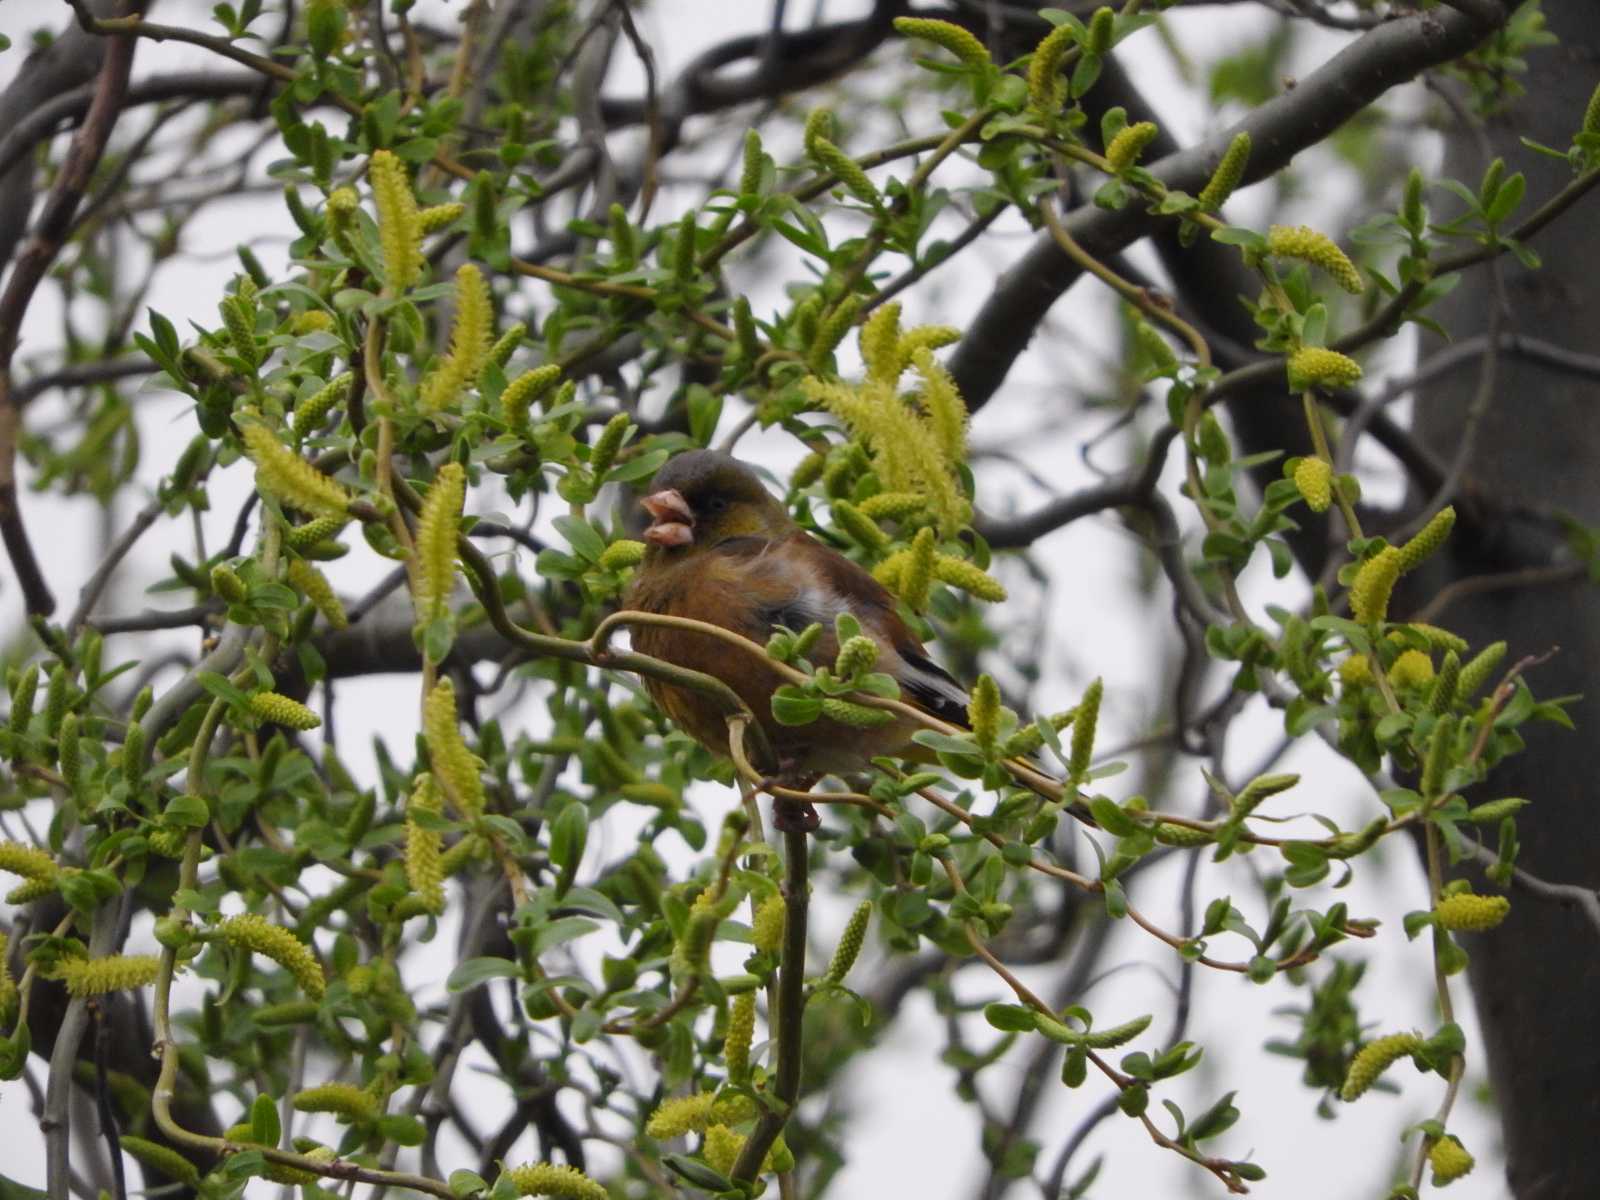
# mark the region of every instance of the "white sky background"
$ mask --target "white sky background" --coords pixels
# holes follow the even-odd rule
[[[1158,1090],[1196,1113],[1224,1090],[1237,1087],[1242,1120],[1208,1151],[1259,1161],[1270,1174],[1253,1192],[1264,1197],[1382,1196],[1393,1171],[1400,1130],[1437,1107],[1443,1081],[1396,1069],[1405,1096],[1372,1096],[1321,1122],[1296,1062],[1260,1053],[1268,1037],[1292,1038],[1297,1026],[1272,1010],[1305,1002],[1307,993],[1279,981],[1264,988],[1201,968],[1188,1035],[1209,1050],[1202,1068]],[[1145,732],[1158,717],[1147,681],[1171,634],[1166,586],[1141,598],[1136,548],[1113,517],[1078,522],[1041,543],[1034,558],[1054,575],[1036,704],[1041,711],[1068,707],[1097,674],[1108,684],[1103,746]],[[975,1111],[953,1098],[953,1073],[939,1063],[943,1021],[921,997],[912,1000],[884,1046],[858,1059],[842,1102],[852,1111],[846,1167],[831,1196],[973,1196],[984,1173]],[[1080,284],[1057,308],[998,396],[974,421],[973,446],[1002,449],[1061,492],[1094,481],[1079,457],[1080,443],[1112,418],[1064,426],[1115,350],[1105,297]],[[1427,944],[1406,945],[1399,918],[1425,903],[1425,884],[1412,854],[1397,844],[1376,861],[1363,860],[1356,884],[1342,893],[1353,913],[1382,919],[1379,936],[1346,952],[1371,962],[1360,996],[1365,1015],[1388,1030],[1434,1027]],[[233,247],[245,237],[271,272],[283,265],[289,225],[275,191],[213,206],[158,277],[149,301],[187,335],[189,319],[211,326],[222,287],[238,267]],[[1208,1197],[1224,1194],[1214,1178],[1151,1145],[1137,1123],[1113,1115],[1078,1154],[1069,1178],[1105,1154],[1094,1196]],[[1106,978],[1081,999],[1105,1025],[1148,1011],[1157,1015],[1143,1048],[1166,1036],[1177,957],[1136,929],[1119,928],[1105,964],[1138,964]],[[766,22],[769,5],[748,0],[662,0],[637,15],[666,80],[703,47]],[[24,496],[29,523],[64,614],[99,555],[108,532],[92,502]],[[416,725],[414,696],[392,676],[339,685],[339,737],[354,765],[371,767],[365,748],[376,733],[403,749]],[[1186,143],[1214,131],[1200,123],[1212,109],[1188,93],[1154,30],[1144,31],[1118,49],[1177,137]],[[1461,981],[1454,986],[1474,1069],[1453,1125],[1479,1159],[1479,1169],[1449,1193],[1463,1200],[1503,1197],[1494,1121],[1471,1096],[1483,1064],[1472,1009]],[[1312,743],[1281,765],[1305,775],[1292,800],[1359,828],[1377,804],[1356,772]],[[1262,33],[1265,16],[1248,5],[1169,13],[1173,35],[1200,69]],[[905,295],[906,323],[966,324],[990,289],[961,259]],[[100,611],[129,612],[175,600],[140,592],[165,574],[168,552],[193,553],[186,523],[161,523],[145,539]],[[152,486],[191,433],[187,402],[149,392],[140,402],[145,485]],[[4,1173],[42,1187],[42,1145],[21,1083],[0,1087],[0,1128],[12,1150]],[[1074,1093],[1054,1083],[1031,1135],[1042,1141],[1040,1164],[1049,1164],[1080,1118],[1107,1093],[1094,1078]],[[18,43],[0,59],[0,86],[14,73],[32,27],[61,27],[69,10],[45,0],[0,1],[0,29]],[[1263,915],[1249,868],[1271,869],[1260,854],[1200,870],[1199,902],[1230,892],[1253,924]],[[990,457],[980,464],[980,493],[990,510],[1028,509],[1045,495],[1019,468]],[[1278,717],[1258,710],[1238,728],[1229,765],[1241,778],[1282,731]],[[1176,862],[1154,869],[1135,886],[1134,901],[1167,928],[1175,928]],[[210,545],[220,545],[249,481],[245,471],[213,476]],[[31,311],[22,361],[46,352],[60,329],[57,293],[47,285]],[[134,70],[231,66],[195,48],[144,43]],[[416,964],[420,1003],[440,999],[454,933],[446,928]],[[346,594],[360,594],[384,567],[357,539],[355,551],[329,571]],[[1276,219],[1316,220],[1338,211],[1352,193],[1319,182]],[[1010,216],[982,242],[986,273],[1024,251],[1030,235]],[[1303,580],[1276,583],[1261,569],[1246,579],[1246,602],[1296,605],[1306,598]],[[1026,1047],[981,1076],[995,1110],[1008,1111]],[[818,954],[825,953],[856,898],[817,895]],[[771,281],[788,276],[765,267],[744,280],[759,317],[783,304]],[[747,438],[744,453],[781,468],[798,456],[790,438]],[[1000,980],[973,967],[959,978],[962,998],[1011,1000]],[[1020,570],[1011,570],[1018,637],[1031,636],[1034,600]],[[624,44],[607,91],[636,95],[644,78]],[[21,603],[11,580],[0,574],[0,629],[18,629]],[[1305,36],[1298,68],[1306,74],[1339,43],[1332,36]],[[781,164],[797,154],[792,120],[778,120],[767,141]],[[1179,765],[1179,801],[1198,806],[1204,790],[1196,764]],[[199,25],[208,5],[162,3],[157,19]],[[1266,196],[1245,194],[1229,211],[1239,223],[1264,221]],[[666,187],[652,219],[673,218],[692,191]],[[590,839],[590,867],[614,854],[621,831]],[[62,412],[55,400],[41,400],[28,415],[31,429],[47,425]],[[726,794],[708,788],[696,801],[713,822],[729,803]],[[868,5],[831,0],[829,20],[864,12]],[[507,717],[507,733],[542,718],[542,708]],[[850,85],[879,89],[894,75],[853,75]],[[916,130],[936,128],[934,114],[911,112],[906,121]],[[1112,442],[1096,460],[1114,468],[1126,446]],[[1237,938],[1213,941],[1218,954],[1244,957]],[[811,18],[810,2],[790,4],[791,26]],[[878,52],[882,62],[899,62],[906,51],[893,43]],[[1032,970],[1023,977],[1047,989],[1055,972]],[[424,20],[456,6],[422,0]],[[719,140],[705,161],[720,167],[729,145]],[[1318,887],[1305,900],[1323,908],[1333,898]],[[742,133],[740,115],[709,118]],[[1034,1197],[1038,1189],[1022,1181],[1009,1194]],[[274,1195],[276,1187],[256,1180],[251,1195]],[[130,519],[131,507],[111,521],[111,535]],[[971,1044],[986,1045],[991,1034],[974,1027]],[[498,1088],[486,1092],[486,1109],[505,1096]],[[526,1138],[512,1161],[534,1156]],[[614,151],[625,159],[633,146],[623,137]],[[830,88],[799,104],[826,103]]]

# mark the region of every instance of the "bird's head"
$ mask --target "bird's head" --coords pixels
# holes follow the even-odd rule
[[[646,541],[664,551],[709,547],[733,537],[750,536],[781,537],[794,527],[784,505],[766,489],[751,468],[731,456],[711,450],[695,450],[676,455],[656,473],[651,492],[640,501],[653,520],[643,535]]]

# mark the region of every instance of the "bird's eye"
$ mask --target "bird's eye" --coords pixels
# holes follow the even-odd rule
[[[704,506],[708,513],[717,513],[723,511],[727,506],[727,501],[724,497],[718,496],[714,496],[707,499]]]

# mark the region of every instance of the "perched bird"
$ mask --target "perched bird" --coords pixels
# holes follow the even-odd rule
[[[763,644],[779,626],[798,632],[817,622],[824,630],[809,659],[830,664],[839,651],[833,624],[840,613],[851,613],[879,648],[876,669],[895,677],[904,698],[942,719],[965,725],[968,697],[961,685],[927,655],[922,644],[896,612],[894,598],[869,572],[802,530],[746,464],[719,451],[697,450],[677,455],[662,467],[642,504],[653,520],[643,536],[650,545],[627,598],[628,607],[708,622]],[[633,645],[641,652],[727,682],[755,715],[778,757],[782,773],[798,786],[809,786],[819,775],[859,770],[874,756],[904,752],[918,726],[910,717],[867,730],[823,719],[804,726],[781,725],[772,717],[772,694],[785,680],[757,655],[743,653],[713,636],[642,624],[633,631]],[[646,677],[648,692],[674,722],[711,750],[726,756],[728,733],[722,710],[705,695]]]

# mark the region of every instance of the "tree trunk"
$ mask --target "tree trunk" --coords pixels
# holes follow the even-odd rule
[[[1485,1032],[1491,1080],[1504,1123],[1509,1182],[1517,1200],[1551,1200],[1600,1195],[1600,1158],[1591,1147],[1600,1109],[1600,933],[1581,913],[1524,893],[1514,896],[1510,919],[1495,933],[1469,938],[1473,995]],[[1432,384],[1419,396],[1415,432],[1444,462],[1466,449],[1462,510],[1481,522],[1408,593],[1412,605],[1424,603],[1454,578],[1548,564],[1566,542],[1552,509],[1589,526],[1600,524],[1600,381],[1502,353],[1497,363],[1475,358]],[[1433,314],[1460,341],[1490,331],[1498,305],[1501,334],[1523,334],[1592,354],[1600,295],[1600,241],[1593,194],[1533,241],[1545,265],[1530,272],[1505,255],[1494,269],[1476,268]],[[1525,728],[1528,750],[1494,770],[1494,795],[1523,795],[1533,802],[1521,824],[1521,867],[1547,881],[1600,887],[1600,824],[1595,815],[1593,744],[1597,706],[1592,699],[1576,708],[1579,735],[1542,722]],[[1493,153],[1528,175],[1528,211],[1572,180],[1566,166],[1522,147],[1521,136],[1565,149],[1600,75],[1600,30],[1592,0],[1549,0],[1544,7],[1562,44],[1529,52],[1528,92],[1485,129]],[[1499,638],[1512,640],[1507,663],[1560,646],[1556,657],[1529,670],[1528,679],[1539,698],[1594,690],[1600,667],[1600,592],[1579,581],[1555,586],[1510,588],[1465,597],[1442,611],[1437,620],[1478,646]],[[1457,128],[1448,138],[1445,173],[1474,186],[1485,165],[1479,133]],[[1466,437],[1485,368],[1495,372],[1469,448]],[[1455,202],[1436,192],[1434,214],[1455,212]]]

